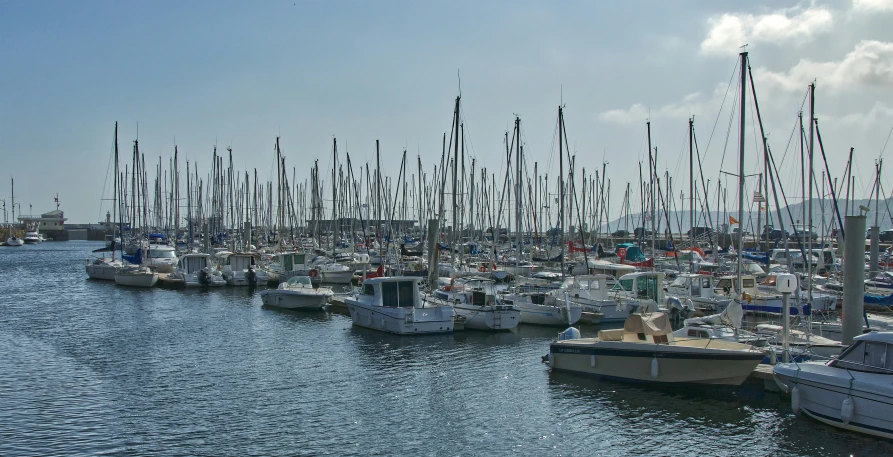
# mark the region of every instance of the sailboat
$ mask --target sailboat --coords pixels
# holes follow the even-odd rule
[[[88,259],[85,268],[87,274],[90,279],[114,281],[116,272],[124,266],[123,262],[115,259],[115,253],[118,245],[123,247],[121,239],[113,234],[107,247],[93,252],[111,252],[111,258],[107,257]],[[113,219],[117,219],[120,214],[118,204],[118,157],[117,122],[115,128],[115,142],[114,157],[115,175],[113,187]]]
[[[16,237],[14,233],[15,210],[14,189],[14,178],[12,181],[12,216],[13,222],[9,226],[9,236],[6,241],[6,245],[12,247],[18,247],[23,246],[24,242],[21,238]]]

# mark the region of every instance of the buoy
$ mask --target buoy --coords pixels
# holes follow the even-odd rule
[[[318,269],[311,269],[308,274],[308,275],[311,279],[315,279],[319,277],[319,273]]]
[[[854,403],[851,396],[847,396],[842,403],[841,408],[841,418],[844,424],[849,424],[853,417],[854,413]]]
[[[548,364],[550,367],[554,367],[554,359],[552,354],[551,351],[548,355]]]
[[[770,349],[769,354],[769,361],[770,365],[776,365],[777,363],[777,355],[775,351]]]
[[[800,409],[800,404],[799,391],[798,386],[795,385],[791,391],[791,407],[794,413],[798,413]]]
[[[652,360],[651,365],[651,377],[656,380],[658,378],[659,372],[659,363],[655,356]]]

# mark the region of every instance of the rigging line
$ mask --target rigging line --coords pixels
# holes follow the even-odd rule
[[[740,62],[737,59],[734,67],[725,93],[718,113],[712,130],[707,144],[705,148],[705,154],[707,150],[708,151],[719,120],[721,116],[722,109],[724,106],[726,100],[732,83],[737,73],[737,69]],[[734,105],[732,109],[734,112]],[[740,82],[737,84],[740,85]]]
[[[891,126],[890,132],[889,132],[884,144],[884,145],[878,156],[878,160],[882,158],[890,139],[891,135],[893,135],[893,126]]]
[[[735,108],[738,102],[739,96],[735,95],[731,109],[731,114],[729,118],[729,123],[724,147],[720,165],[720,173],[722,173],[722,169],[724,164],[724,160],[726,156],[728,149],[728,145],[735,116]],[[740,81],[736,86],[736,93],[739,93],[738,89],[740,86]],[[708,147],[709,149],[709,142]]]

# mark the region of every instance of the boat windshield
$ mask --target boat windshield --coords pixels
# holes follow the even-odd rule
[[[175,258],[176,256],[174,250],[158,250],[150,249],[149,252],[148,257],[153,258]]]
[[[675,279],[670,285],[670,286],[675,287],[685,287],[687,286],[688,278],[684,277],[685,276],[680,276]]]
[[[859,341],[851,346],[835,360],[831,361],[829,365],[835,367],[855,371],[874,373],[893,374],[893,346],[883,342],[869,341]]]
[[[627,291],[628,292],[633,290],[633,285],[634,279],[620,279],[615,285],[614,289],[617,290]]]
[[[290,278],[289,277],[288,282],[289,286],[308,285],[313,286],[310,277],[306,276],[294,276]]]

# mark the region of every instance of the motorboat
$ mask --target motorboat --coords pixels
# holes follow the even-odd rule
[[[255,255],[250,253],[229,253],[222,258],[222,275],[228,285],[235,286],[255,286],[259,284],[266,284],[269,278],[267,272],[259,268],[255,261]]]
[[[608,281],[614,277],[603,274],[595,275],[584,275],[566,278],[560,289],[549,292],[554,298],[559,307],[565,305],[566,300],[570,300],[571,304],[581,306],[583,312],[604,314],[600,322],[623,322],[636,308],[630,304],[618,301],[609,295],[609,288]]]
[[[892,439],[893,435],[893,356],[893,332],[869,332],[855,337],[853,342],[838,358],[825,362],[787,363],[775,365],[773,373],[775,382],[782,391],[790,395],[792,409],[831,426],[857,432]]]
[[[496,299],[497,288],[494,280],[481,278],[465,278],[452,281],[452,284],[435,290],[432,294],[423,296],[423,300],[434,305],[451,305],[455,310],[456,315],[465,317],[467,329],[491,331],[502,331],[514,329],[520,322],[520,310],[510,304],[498,303]]]
[[[220,271],[213,267],[210,254],[202,253],[189,253],[180,257],[176,267],[169,277],[174,280],[182,280],[185,287],[216,287],[225,286],[227,283]]]
[[[318,270],[324,283],[339,284],[349,284],[353,279],[355,270],[345,265],[333,262],[331,263],[325,263],[317,264],[315,268]]]
[[[310,277],[306,276],[292,276],[286,283],[281,283],[277,289],[265,289],[260,293],[261,299],[264,305],[290,309],[322,309],[328,301],[334,294],[332,290],[326,287],[314,288]]]
[[[579,338],[579,331],[572,327],[559,335],[559,339],[550,344],[550,352],[545,358],[552,369],[620,380],[642,382],[700,384],[741,385],[765,356],[763,351],[744,344],[718,339],[685,338],[677,337],[673,334],[668,313],[656,312],[645,314],[631,314],[621,329],[598,331],[598,338]]]
[[[161,273],[169,273],[173,271],[178,262],[174,246],[158,244],[151,244],[145,250],[145,255],[142,264],[146,266],[154,268],[155,271]]]
[[[385,277],[366,279],[361,287],[351,296],[344,297],[344,302],[347,307],[354,325],[401,335],[443,333],[451,333],[454,328],[455,310],[450,304],[434,304],[422,300],[419,291],[419,277]]]
[[[20,247],[24,245],[24,243],[23,239],[19,238],[14,235],[13,235],[6,239],[6,246],[13,247]]]
[[[719,296],[715,294],[713,286],[714,278],[707,275],[688,273],[690,274],[680,274],[667,286],[666,290],[667,294],[680,300],[691,300],[692,304],[694,308],[707,314],[721,313],[728,305],[731,300],[728,296]]]
[[[314,274],[319,279],[319,271],[312,272],[316,269],[307,263],[307,254],[294,252],[280,252],[274,254],[267,265],[263,270],[267,274],[268,282],[277,285],[288,280],[291,276],[310,276],[315,283],[318,279],[313,279]]]
[[[25,244],[38,244],[46,240],[44,240],[37,230],[30,230],[25,232],[25,236],[23,240]]]
[[[566,301],[561,305],[549,294],[538,292],[524,292],[520,293],[497,295],[497,303],[514,306],[520,311],[520,323],[551,326],[565,326],[572,325],[580,319],[583,309],[581,305]]]
[[[815,335],[798,330],[790,329],[788,337],[789,346],[794,350],[798,349],[809,352],[825,359],[838,356],[845,347],[839,342],[826,337]],[[765,337],[771,342],[781,346],[783,330],[783,326],[775,324],[763,323],[757,324],[754,328],[754,333],[759,336]]]
[[[89,278],[92,279],[114,281],[117,270],[125,266],[123,262],[110,258],[96,258],[87,261],[85,268]]]
[[[133,265],[129,265],[117,270],[114,277],[115,283],[122,286],[150,288],[155,286],[158,280],[158,276],[157,272],[150,268],[145,266]]]

